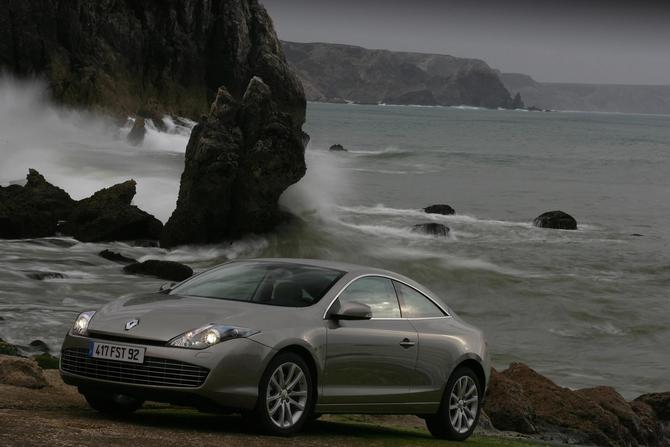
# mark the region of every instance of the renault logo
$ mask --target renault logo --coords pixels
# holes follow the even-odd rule
[[[139,320],[138,319],[134,319],[127,322],[126,322],[125,326],[125,330],[129,330],[135,327],[139,324]]]

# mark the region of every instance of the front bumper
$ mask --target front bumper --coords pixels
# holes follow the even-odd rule
[[[215,406],[230,410],[250,410],[254,408],[258,395],[258,384],[265,369],[274,354],[272,349],[251,339],[243,338],[226,341],[203,350],[197,350],[133,343],[130,337],[127,342],[111,342],[94,338],[75,336],[67,334],[62,349],[60,372],[64,382],[77,387],[82,391],[106,391],[131,395],[140,399],[201,407]],[[90,341],[145,347],[145,364],[154,371],[160,370],[162,365],[169,370],[177,372],[180,368],[188,372],[185,380],[178,382],[164,380],[165,375],[148,377],[145,371],[130,368],[129,364],[113,361],[97,362],[86,367],[73,368],[73,358],[81,364],[91,359],[84,359]],[[119,368],[123,368],[123,373],[119,373]]]

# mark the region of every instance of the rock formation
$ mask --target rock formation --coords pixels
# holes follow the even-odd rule
[[[562,211],[556,210],[558,211],[552,211],[546,212],[537,217],[533,221],[533,225],[537,227],[544,228],[572,230],[577,230],[577,222],[572,216]]]
[[[321,43],[305,43],[283,42],[286,58],[302,80],[308,99],[313,101],[338,102],[348,100],[363,104],[444,105],[465,105],[491,108],[510,107],[512,98],[494,70],[481,60],[460,58],[444,55],[373,50],[353,46]]]
[[[178,1],[144,0],[128,1],[102,0],[92,1],[70,0],[3,0],[0,4],[0,70],[22,77],[40,76],[46,79],[54,99],[67,105],[91,108],[112,113],[124,118],[129,115],[142,115],[141,110],[160,115],[166,113],[198,119],[214,98],[219,87],[224,84],[234,97],[239,97],[243,93],[251,76],[259,75],[272,87],[277,87],[271,67],[280,50],[264,9],[254,0],[192,0]],[[291,95],[291,86],[286,85],[286,91]]]
[[[117,241],[140,239],[160,239],[163,224],[154,217],[131,204],[133,198],[136,192],[136,184],[134,180],[127,181],[99,191],[90,197],[77,202],[62,228],[62,232],[84,242]]]
[[[559,386],[522,363],[514,363],[504,372],[493,371],[484,408],[495,428],[531,434],[541,434],[544,439],[553,439],[582,444],[588,443],[604,446],[661,446],[670,441],[664,431],[663,412],[649,404],[643,396],[629,403],[611,387],[603,386],[573,391]]]
[[[438,237],[447,237],[450,231],[449,227],[445,225],[437,223],[432,222],[430,223],[424,223],[415,225],[412,227],[412,231]]]
[[[192,276],[194,271],[188,266],[174,261],[148,260],[143,262],[137,262],[126,266],[122,269],[125,273],[134,274],[141,274],[153,276],[170,281],[180,282]]]
[[[305,114],[305,99],[301,84],[288,68],[269,18],[263,9],[251,1],[251,11],[235,29],[242,44],[239,49],[243,54],[222,60],[237,68],[231,81],[220,88],[207,116],[193,129],[186,151],[185,162],[176,209],[165,226],[161,243],[165,247],[189,243],[210,243],[235,238],[248,233],[258,233],[270,230],[280,222],[282,216],[278,204],[279,197],[286,188],[300,179],[305,173],[304,149],[308,137],[301,130]]]
[[[340,152],[346,152],[349,151],[340,144],[334,144],[329,147],[329,151]]]
[[[431,205],[423,209],[426,213],[432,214],[451,215],[455,214],[455,210],[449,205],[445,204],[434,204],[436,205]]]
[[[131,204],[136,191],[136,183],[132,180],[98,191],[91,197],[75,202],[65,191],[52,185],[37,171],[30,169],[25,186],[15,185],[0,188],[0,238],[35,238],[64,234],[85,242],[109,241],[143,239],[159,240],[163,225],[154,217]],[[49,272],[30,272],[28,276],[38,279],[53,278],[61,274]]]

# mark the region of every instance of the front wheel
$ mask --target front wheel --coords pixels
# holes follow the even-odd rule
[[[315,393],[312,376],[308,366],[302,357],[294,353],[288,352],[277,355],[269,364],[261,380],[259,387],[259,396],[256,408],[254,412],[255,419],[263,431],[272,435],[289,436],[299,431],[310,416],[315,398]]]
[[[427,416],[426,421],[427,428],[434,437],[458,441],[463,441],[469,437],[476,427],[480,414],[481,386],[475,373],[470,368],[462,367],[454,371],[447,384],[438,414]]]
[[[122,416],[127,415],[137,410],[143,405],[144,401],[123,394],[101,393],[84,392],[84,396],[86,400],[91,407],[99,412],[115,416]]]

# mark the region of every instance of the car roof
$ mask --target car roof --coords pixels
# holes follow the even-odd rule
[[[348,273],[361,273],[359,274],[374,273],[392,276],[403,277],[400,274],[386,270],[377,268],[342,262],[322,260],[318,259],[294,258],[255,258],[251,259],[237,259],[237,261],[253,261],[270,262],[287,263],[303,265],[337,270]]]

